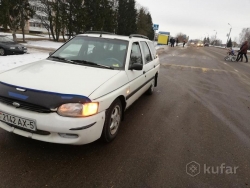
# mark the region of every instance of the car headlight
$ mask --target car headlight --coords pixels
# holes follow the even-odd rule
[[[15,49],[15,47],[10,47],[10,49]]]
[[[59,115],[69,117],[85,117],[90,116],[96,114],[97,114],[99,105],[99,103],[95,102],[91,103],[83,103],[85,104],[77,103],[69,103],[61,105],[58,109],[57,112]]]

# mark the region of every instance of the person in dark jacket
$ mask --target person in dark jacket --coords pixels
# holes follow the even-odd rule
[[[175,41],[174,37],[173,39],[172,37],[171,47],[174,47]]]
[[[184,39],[183,44],[183,48],[184,48],[186,41]]]
[[[178,38],[176,38],[176,46],[178,46],[179,40],[178,42]]]
[[[247,54],[248,46],[248,41],[245,41],[241,47],[238,54],[236,61],[239,61],[241,58],[241,63],[243,59],[243,54],[245,56],[246,62],[247,64],[248,62],[248,58],[246,54]]]
[[[172,46],[173,38],[170,38],[169,42],[170,42],[172,48]]]

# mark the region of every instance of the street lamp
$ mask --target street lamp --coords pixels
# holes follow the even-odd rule
[[[217,31],[215,30],[213,31],[216,31],[215,37],[214,44],[216,44],[216,39]]]
[[[227,41],[226,46],[226,48],[229,40],[229,39],[232,27],[229,22],[228,25],[230,25],[230,31],[229,32]]]

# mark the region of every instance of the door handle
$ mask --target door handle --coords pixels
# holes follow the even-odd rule
[[[143,71],[143,74],[147,73],[145,72],[147,71]]]

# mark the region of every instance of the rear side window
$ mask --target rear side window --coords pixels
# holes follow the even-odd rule
[[[141,51],[140,46],[138,42],[136,42],[132,44],[132,47],[130,61],[130,65],[137,63],[138,64],[143,64]]]
[[[144,42],[141,42],[143,54],[144,54],[144,58],[145,64],[151,62],[152,60],[152,56],[148,46],[147,43],[143,41]]]
[[[150,48],[152,54],[155,60],[156,57],[156,50],[153,42],[149,41],[148,44]]]

